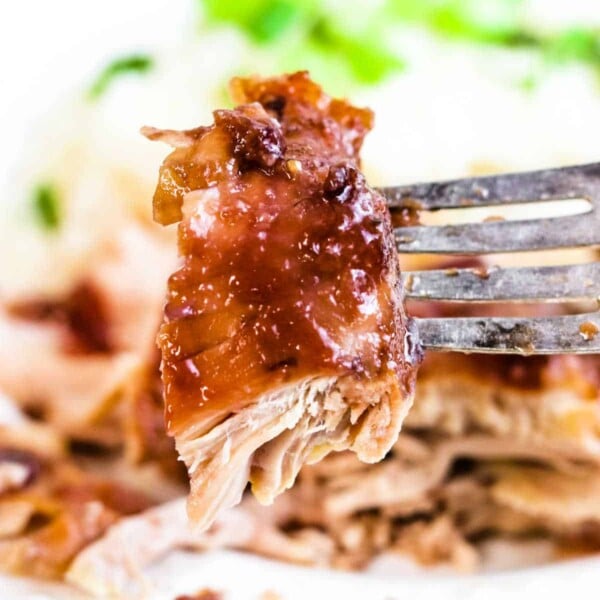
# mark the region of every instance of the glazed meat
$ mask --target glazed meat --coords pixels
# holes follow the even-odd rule
[[[412,400],[418,351],[403,310],[397,258],[390,219],[383,198],[369,187],[359,168],[359,148],[372,123],[372,112],[326,96],[305,72],[273,79],[236,79],[231,83],[238,108],[214,111],[214,125],[181,132],[145,128],[144,134],[176,147],[162,165],[154,201],[154,218],[163,225],[178,223],[181,267],[170,277],[164,322],[159,333],[168,430],[189,470],[191,489],[187,512],[200,527],[207,527],[220,509],[238,503],[248,480],[256,497],[264,504],[292,485],[303,462],[315,462],[333,450],[351,449],[365,462],[379,461],[393,445]]]

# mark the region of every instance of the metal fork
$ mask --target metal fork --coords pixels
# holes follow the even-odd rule
[[[600,246],[600,163],[571,167],[403,186],[380,188],[387,200],[391,211],[406,209],[432,211],[473,207],[504,206],[519,203],[533,203],[552,200],[586,199],[590,210],[582,214],[517,221],[500,221],[438,226],[411,226],[394,229],[399,253],[427,253],[461,255],[472,255],[566,248]],[[448,318],[414,318],[421,344],[431,350],[517,354],[600,353],[600,311],[590,313],[550,317],[525,318],[470,317]],[[483,274],[472,269],[416,271],[402,274],[406,298],[458,302],[555,302],[593,300],[600,303],[600,263],[561,266],[494,269]]]

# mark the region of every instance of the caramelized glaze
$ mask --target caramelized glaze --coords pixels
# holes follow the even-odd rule
[[[155,219],[164,225],[179,221],[179,250],[183,260],[181,268],[170,277],[164,324],[158,337],[162,352],[168,427],[173,434],[191,416],[225,408],[235,413],[264,391],[314,375],[349,375],[371,378],[392,371],[406,384],[412,370],[404,353],[405,324],[400,299],[397,258],[389,215],[383,198],[369,187],[359,169],[358,150],[372,122],[372,113],[329,98],[303,73],[270,80],[235,80],[233,86],[239,99],[253,103],[214,112],[215,125],[184,132],[145,130],[148,137],[165,140],[177,147],[163,164],[154,201]]]

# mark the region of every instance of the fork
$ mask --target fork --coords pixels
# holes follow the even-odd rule
[[[517,221],[499,221],[438,226],[408,226],[394,229],[399,253],[425,253],[459,255],[472,255],[600,246],[600,162],[570,167],[402,186],[379,188],[392,212],[401,210],[434,211],[459,208],[500,206],[556,200],[585,199],[590,209],[582,214]],[[479,317],[436,318],[414,318],[421,346],[430,350],[515,354],[600,354],[600,311],[590,313],[548,317],[523,318]],[[489,270],[483,273],[473,269],[454,269],[405,272],[402,277],[407,299],[479,303],[502,302],[555,302],[592,300],[600,303],[600,262],[562,266],[519,267]]]

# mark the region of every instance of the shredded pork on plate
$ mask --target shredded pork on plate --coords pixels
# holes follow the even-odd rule
[[[517,442],[512,439],[473,434],[457,438],[438,437],[425,440],[402,433],[387,460],[377,465],[365,465],[349,452],[332,454],[317,464],[304,467],[294,488],[269,507],[260,506],[248,495],[239,507],[225,511],[204,533],[194,532],[187,521],[183,499],[156,507],[142,514],[126,518],[110,528],[106,536],[81,552],[67,572],[68,580],[101,597],[111,593],[129,593],[141,583],[131,576],[175,548],[209,549],[219,547],[236,548],[295,563],[351,569],[366,568],[375,557],[385,554],[401,554],[428,566],[444,563],[466,572],[478,568],[481,557],[472,541],[486,535],[513,537],[545,534],[571,548],[596,548],[600,545],[599,464],[583,451],[550,443]],[[466,459],[472,466],[456,468]]]
[[[416,360],[402,304],[398,262],[390,220],[384,199],[368,186],[359,168],[358,152],[372,121],[372,112],[326,96],[305,72],[273,79],[236,79],[232,86],[240,107],[214,112],[215,125],[182,132],[145,129],[146,136],[168,142],[175,147],[162,166],[154,203],[155,219],[164,225],[179,222],[179,249],[183,264],[170,278],[165,320],[159,335],[168,429],[191,475],[190,516],[201,527],[207,527],[222,508],[238,503],[249,479],[255,496],[265,504],[291,485],[303,463],[317,461],[332,450],[352,449],[363,462],[380,461],[394,443],[412,399]]]
[[[199,550],[219,546],[236,548],[292,562],[359,569],[398,553],[425,564],[449,563],[460,570],[477,569],[486,553],[479,542],[487,537],[505,542],[542,536],[551,547],[546,560],[600,550],[600,361],[598,357],[500,357],[430,353],[420,369],[415,404],[404,423],[403,432],[383,463],[365,465],[351,452],[332,453],[316,464],[303,466],[293,489],[277,498],[273,506],[262,507],[248,494],[239,507],[224,512],[201,536],[190,529],[185,512],[186,479],[164,427],[161,382],[152,348],[167,273],[173,270],[173,231],[130,222],[115,225],[115,235],[62,298],[24,297],[1,303],[0,321],[3,343],[0,365],[0,390],[13,399],[0,402],[0,570],[67,580],[101,597],[122,591],[125,598],[138,597],[129,591],[139,584],[141,597],[148,581],[138,579],[145,565],[177,547]],[[253,456],[255,477],[258,465],[278,464],[297,429],[286,431]],[[409,312],[435,309],[433,316],[449,316],[451,308],[410,305]],[[280,101],[267,106],[267,117],[279,120]],[[170,141],[186,144],[190,134],[169,133]],[[429,260],[418,267],[441,268],[452,266]],[[18,412],[18,405],[40,422],[32,422]],[[525,558],[511,552],[511,567]],[[251,89],[247,98],[261,101]],[[193,153],[196,141],[186,148]]]

